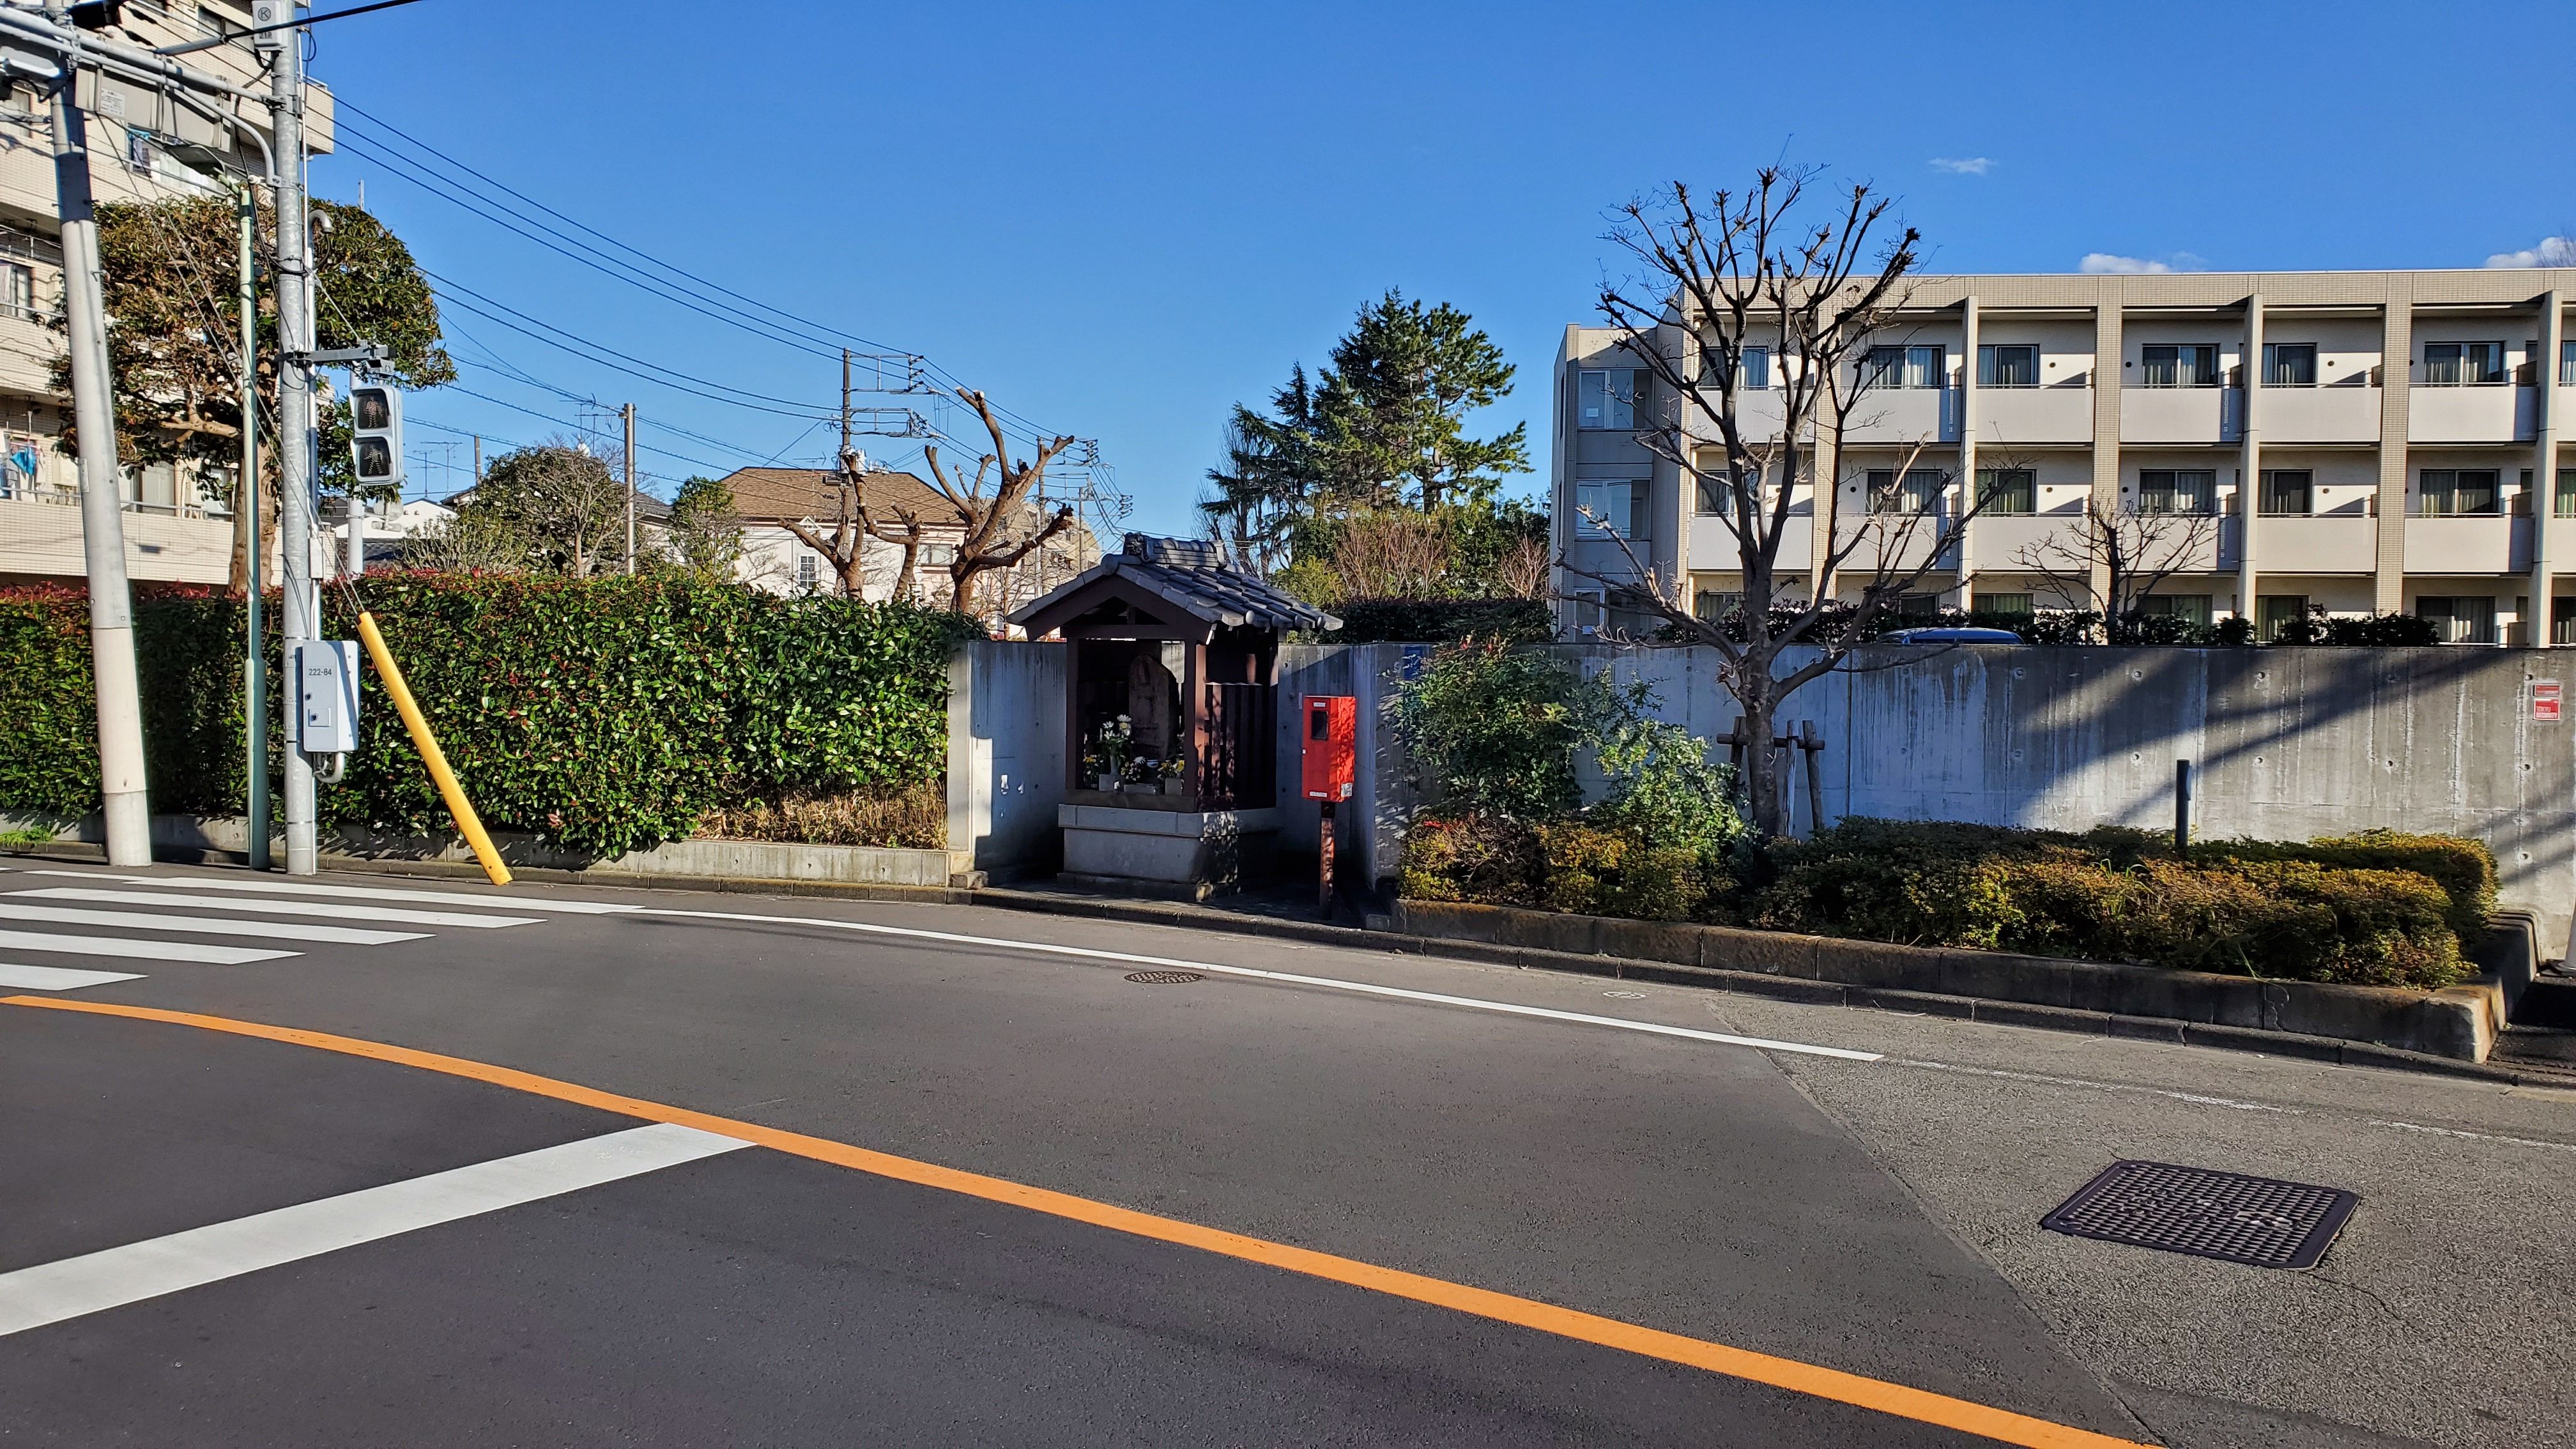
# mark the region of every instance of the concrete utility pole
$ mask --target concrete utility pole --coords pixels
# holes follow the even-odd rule
[[[241,177],[237,182],[238,263],[242,463],[236,495],[247,526],[245,702],[245,735],[248,829],[247,851],[250,868],[264,871],[270,868],[270,813],[263,606],[265,574],[260,538],[255,269],[256,213],[252,181]]]
[[[52,93],[51,113],[75,419],[81,441],[79,464],[85,564],[90,607],[100,771],[109,864],[134,868],[151,863],[150,826],[129,584],[122,527],[123,503],[96,225],[83,117],[76,104],[79,51],[66,53],[60,79]]]
[[[847,457],[852,451],[853,414],[851,402],[852,394],[852,370],[853,354],[851,349],[844,348],[842,359],[842,403],[840,417],[840,448],[837,457]]]
[[[258,36],[258,47],[272,56],[271,111],[277,170],[276,280],[281,355],[279,456],[281,465],[280,545],[284,578],[283,628],[287,657],[293,660],[298,643],[319,638],[319,598],[312,567],[315,445],[310,354],[313,346],[303,110],[305,101],[301,29],[285,29]],[[318,871],[316,777],[310,758],[290,744],[285,761],[286,873],[307,876]],[[290,741],[295,737],[296,688],[281,691]]]
[[[636,408],[629,402],[622,409],[624,452],[626,559],[626,572],[631,577],[637,573],[637,542],[636,538],[637,482],[635,447]]]

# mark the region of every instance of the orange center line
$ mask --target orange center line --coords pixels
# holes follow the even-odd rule
[[[817,1137],[627,1096],[496,1065],[364,1039],[222,1017],[122,1004],[22,996],[0,997],[0,1004],[158,1022],[292,1044],[447,1074],[645,1120],[687,1126],[872,1175],[1000,1203],[1147,1239],[1179,1245],[1500,1322],[2033,1449],[2100,1449],[2137,1443],[1913,1387],[1664,1331],[1534,1300],[1386,1267]]]

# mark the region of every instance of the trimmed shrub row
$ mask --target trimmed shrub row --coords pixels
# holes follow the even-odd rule
[[[1812,840],[1739,851],[1719,866],[1632,833],[1573,823],[1531,826],[1494,817],[1427,820],[1417,824],[1400,879],[1405,896],[1658,920],[1691,920],[1905,944],[1957,946],[2235,974],[2366,985],[2443,987],[2463,975],[2462,945],[2482,930],[2495,901],[2495,862],[2477,841],[2376,831],[2306,843],[2220,842],[2175,855],[2169,841],[2147,832],[2108,827],[2081,834],[1949,823],[1850,820]]]
[[[1345,602],[1332,611],[1343,620],[1341,629],[1313,635],[1318,641],[1338,643],[1397,642],[1446,642],[1475,638],[1514,643],[1549,642],[1555,635],[1555,624],[1551,608],[1542,600],[1517,598],[1435,599],[1370,599]]]
[[[396,574],[367,577],[359,591],[487,825],[538,833],[570,850],[607,856],[690,835],[707,813],[781,798],[896,790],[938,777],[946,764],[946,654],[973,626],[941,611],[822,598],[784,600],[745,588],[667,577],[589,579]],[[138,663],[146,705],[147,770],[156,811],[234,814],[244,798],[241,600],[198,589],[140,589],[136,601]],[[93,692],[83,591],[51,587],[0,590],[0,716],[31,722],[0,734],[0,806],[78,815],[98,808]],[[346,780],[321,792],[324,821],[412,834],[447,828],[447,817],[373,669],[361,668],[366,748],[349,760]],[[355,616],[336,589],[325,601],[326,632],[354,638]],[[272,669],[279,650],[274,607],[267,611]]]

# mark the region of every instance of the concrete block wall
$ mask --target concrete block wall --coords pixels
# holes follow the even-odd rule
[[[1069,647],[1062,643],[973,640],[952,653],[949,670],[948,843],[951,850],[971,857],[975,871],[1052,869],[1060,848],[1056,811],[1067,795],[1066,723]]]

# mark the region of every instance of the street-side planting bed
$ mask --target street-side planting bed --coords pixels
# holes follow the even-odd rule
[[[701,836],[844,845],[944,847],[944,808],[932,808],[946,756],[947,654],[966,626],[946,612],[821,598],[792,600],[674,577],[593,579],[393,574],[367,577],[358,588],[487,825],[540,837],[552,848],[603,858]],[[244,797],[241,601],[213,589],[143,587],[136,594],[138,664],[144,697],[148,779],[156,812],[211,816],[237,815]],[[0,747],[0,809],[82,816],[99,807],[86,593],[75,587],[0,589]],[[444,833],[447,817],[374,671],[362,669],[366,748],[349,759],[347,780],[320,793],[324,823],[410,837]],[[326,601],[326,633],[353,638],[355,618],[336,589]],[[278,610],[267,611],[274,671]]]
[[[2176,853],[2167,837],[2108,827],[2081,834],[1950,823],[1849,820],[1815,838],[1706,854],[1658,843],[1646,834],[1572,819],[1531,824],[1488,813],[1417,821],[1400,878],[1406,898],[1517,907],[1652,921],[1684,921],[1920,946],[1957,947],[2280,979],[2425,989],[2448,986],[2464,977],[2463,942],[2476,942],[2495,903],[2496,864],[2482,843],[2461,838],[2376,831],[2310,842],[2219,842]]]

